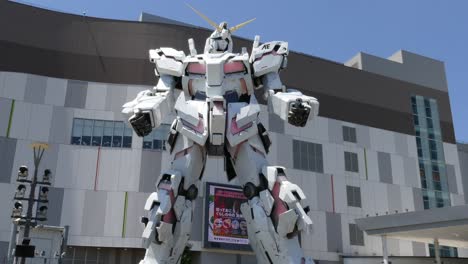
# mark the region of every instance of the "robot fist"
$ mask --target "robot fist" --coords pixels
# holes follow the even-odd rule
[[[288,117],[288,121],[291,125],[303,127],[306,125],[309,115],[310,115],[311,107],[309,104],[303,102],[301,98],[297,98],[296,100],[291,102],[289,105]]]
[[[131,118],[130,116],[129,122],[138,136],[143,137],[151,133],[152,130],[151,115],[149,112],[136,112]]]

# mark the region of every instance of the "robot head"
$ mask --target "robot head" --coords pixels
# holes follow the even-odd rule
[[[228,26],[226,22],[223,22],[218,25],[206,16],[191,6],[187,4],[191,9],[211,25],[215,30],[207,40],[205,47],[205,53],[217,53],[232,52],[232,47],[233,47],[231,35],[233,33],[242,27],[255,20],[255,18],[242,23],[230,28]]]

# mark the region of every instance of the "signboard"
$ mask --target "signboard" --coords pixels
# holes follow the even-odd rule
[[[240,208],[241,204],[247,202],[247,198],[245,197],[241,188],[237,186],[228,185],[206,182],[205,209],[205,232],[204,247],[237,250],[251,250],[249,243],[247,231],[247,224],[241,213]]]

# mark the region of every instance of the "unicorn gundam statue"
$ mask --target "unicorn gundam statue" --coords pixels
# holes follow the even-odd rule
[[[146,254],[140,264],[178,264],[189,239],[192,226],[192,208],[197,195],[206,160],[208,155],[224,157],[226,174],[229,180],[236,177],[249,201],[241,205],[241,211],[247,222],[248,237],[259,263],[290,264],[314,263],[311,257],[305,257],[299,243],[298,233],[302,231],[309,232],[313,224],[308,215],[309,208],[300,204],[306,198],[300,187],[288,181],[285,167],[268,165],[266,157],[271,144],[266,128],[259,122],[260,107],[254,94],[254,89],[263,89],[268,105],[268,111],[294,126],[303,127],[318,114],[319,104],[317,100],[298,91],[287,89],[281,82],[279,72],[287,66],[288,42],[274,41],[259,45],[259,35],[255,37],[251,54],[244,48],[241,53],[233,53],[232,33],[254,20],[250,20],[229,28],[226,22],[217,24],[195,9],[190,7],[215,29],[206,42],[203,53],[197,53],[193,39],[188,40],[190,54],[170,48],[149,49],[149,59],[155,66],[155,75],[160,78],[153,89],[140,92],[135,99],[123,105],[123,113],[138,136],[143,137],[160,126],[163,118],[175,110],[176,117],[171,126],[166,145],[171,155],[171,168],[160,175],[156,183],[156,191],[151,194],[144,205],[148,215],[142,218],[144,229],[142,236]],[[173,92],[177,89],[182,90],[177,98]]]

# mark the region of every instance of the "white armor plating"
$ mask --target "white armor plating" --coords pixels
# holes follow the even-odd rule
[[[162,118],[175,109],[177,116],[171,127],[167,143],[172,159],[171,170],[162,173],[156,184],[157,190],[151,194],[144,206],[149,215],[141,219],[145,226],[143,234],[143,245],[146,249],[145,258],[139,263],[146,264],[178,263],[189,238],[192,222],[192,201],[196,198],[207,155],[225,156],[227,174],[230,180],[237,176],[246,196],[250,200],[241,206],[241,210],[248,224],[248,234],[259,263],[313,263],[312,259],[304,256],[299,244],[297,232],[311,230],[312,223],[301,203],[306,197],[300,188],[286,179],[286,171],[284,167],[268,166],[266,156],[271,143],[267,132],[259,121],[260,108],[254,95],[254,89],[263,88],[268,99],[268,110],[294,126],[303,126],[318,113],[318,101],[297,91],[286,90],[279,77],[279,71],[286,67],[288,51],[287,42],[275,41],[259,45],[259,36],[255,38],[251,56],[244,48],[240,54],[232,53],[231,33],[252,20],[231,28],[224,22],[218,26],[202,14],[195,10],[216,29],[206,42],[203,54],[197,54],[193,40],[189,40],[190,56],[171,48],[162,48],[149,51],[150,61],[155,64],[155,73],[159,78],[158,85],[151,90],[140,92],[134,100],[123,105],[123,112],[138,135],[145,136],[160,125]],[[183,90],[176,100],[173,95],[173,90],[179,88]]]

